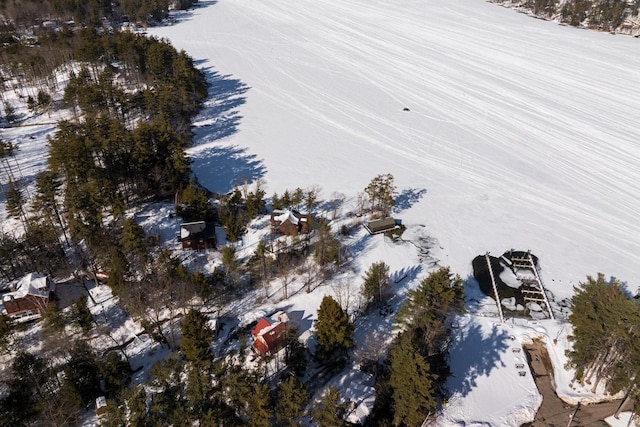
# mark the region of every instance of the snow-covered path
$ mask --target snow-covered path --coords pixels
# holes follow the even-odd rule
[[[392,172],[401,193],[409,189],[427,191],[420,200],[398,215],[407,224],[425,224],[443,248],[442,261],[464,276],[471,272],[471,258],[487,251],[497,254],[510,248],[531,250],[541,258],[543,280],[560,297],[572,294],[571,285],[598,271],[621,278],[635,292],[640,262],[640,242],[638,162],[640,158],[640,56],[632,54],[640,47],[635,39],[567,27],[534,19],[480,0],[402,0],[394,2],[375,0],[223,0],[204,2],[175,26],[151,29],[152,33],[168,39],[222,79],[218,91],[225,91],[225,82],[237,79],[249,89],[230,93],[235,102],[225,111],[235,124],[232,132],[217,132],[215,124],[198,130],[198,140],[192,154],[200,181],[213,190],[228,190],[230,179],[222,179],[211,165],[211,156],[226,153],[248,177],[265,176],[269,193],[319,184],[326,199],[336,190],[353,197],[377,174]]]

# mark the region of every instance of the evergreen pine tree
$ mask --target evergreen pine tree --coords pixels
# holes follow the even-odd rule
[[[287,188],[280,199],[280,203],[282,207],[283,208],[288,209],[290,208],[292,203],[291,198],[291,196]]]
[[[291,427],[300,425],[300,419],[307,401],[307,392],[303,384],[293,377],[288,377],[281,382],[278,388],[277,395],[278,401],[276,409],[276,417],[277,425],[281,427]]]
[[[102,361],[98,363],[98,367],[105,386],[105,392],[108,397],[118,397],[131,380],[131,368],[128,362],[121,357],[117,352],[111,351],[106,355]]]
[[[312,419],[317,427],[338,427],[346,425],[343,418],[346,407],[345,405],[340,403],[340,394],[336,387],[329,387],[324,393],[321,400],[314,407],[312,411]]]
[[[394,426],[405,425],[409,427],[417,427],[421,425],[426,417],[437,405],[432,384],[435,378],[430,370],[430,366],[422,357],[411,341],[410,337],[404,334],[399,337],[395,346],[391,349],[390,384],[393,390]]]
[[[389,279],[389,267],[385,262],[381,261],[372,264],[363,277],[364,281],[362,288],[362,295],[370,302],[377,304],[382,303],[386,298],[386,294],[390,288]]]
[[[13,340],[13,333],[15,328],[11,318],[3,314],[0,314],[0,354],[4,354],[11,348]]]
[[[64,368],[65,375],[64,384],[69,386],[69,393],[76,393],[81,398],[82,403],[86,404],[92,401],[101,394],[100,385],[100,373],[96,357],[93,351],[86,342],[80,341],[76,341],[71,348],[69,352],[69,359]]]
[[[291,327],[286,330],[284,338],[285,358],[285,362],[290,371],[299,376],[303,374],[307,366],[306,354],[306,350],[299,338],[298,332],[295,328]]]
[[[345,360],[347,356],[347,352],[352,345],[352,339],[354,328],[353,324],[349,320],[347,315],[336,301],[330,296],[324,296],[319,308],[317,319],[315,322],[316,342],[317,342],[316,357],[323,362],[341,362]]]
[[[145,254],[146,250],[145,235],[144,229],[132,218],[125,218],[123,222],[121,235],[118,242],[124,251],[131,256]]]
[[[224,246],[221,250],[222,259],[222,263],[224,267],[227,274],[233,274],[237,269],[237,260],[235,250],[232,246]]]
[[[364,190],[368,197],[371,204],[371,209],[381,211],[385,216],[395,204],[394,196],[396,189],[394,182],[394,177],[390,174],[381,174],[372,179],[372,180]]]
[[[297,210],[299,210],[302,204],[304,196],[304,192],[303,191],[299,186],[298,188],[296,188],[291,196],[291,201],[292,207],[293,207]]]
[[[181,325],[181,331],[182,333],[180,342],[181,346],[181,350],[187,360],[200,367],[205,367],[210,365],[212,361],[212,354],[209,346],[215,335],[207,323],[207,317],[200,312],[194,309],[190,309],[186,315]]]
[[[422,280],[416,289],[409,291],[408,296],[398,312],[395,321],[406,335],[412,337],[420,353],[425,357],[437,379],[434,381],[433,388],[439,392],[444,393],[444,384],[450,373],[448,362],[448,351],[450,339],[450,332],[447,327],[447,322],[451,317],[464,310],[464,290],[460,277],[452,275],[447,267],[441,267]]]
[[[272,425],[273,409],[273,403],[270,394],[270,390],[265,384],[259,383],[255,383],[247,406],[248,424],[252,427],[269,427]]]
[[[588,276],[586,281],[575,288],[575,293],[572,299],[572,312],[569,318],[573,328],[573,333],[569,338],[573,343],[572,349],[567,352],[570,366],[576,368],[576,378],[584,383],[591,383],[594,393],[600,383],[604,382],[606,390],[613,393],[623,390],[630,394],[638,394],[635,385],[635,380],[640,374],[638,339],[640,328],[640,304],[635,300],[628,299],[618,280],[607,281],[602,273],[596,278]]]
[[[187,187],[182,191],[180,197],[181,203],[178,207],[177,212],[184,220],[185,222],[200,221],[213,221],[213,211],[206,192],[203,188],[197,186],[195,182],[191,181]]]
[[[322,266],[332,263],[338,264],[340,261],[340,253],[341,245],[340,241],[333,236],[329,224],[323,220],[318,220],[317,237],[314,247],[314,257],[317,263]]]
[[[93,325],[93,317],[88,307],[87,301],[88,297],[86,296],[80,296],[73,304],[71,309],[70,318],[77,326],[81,328],[84,333],[88,332],[92,329]]]

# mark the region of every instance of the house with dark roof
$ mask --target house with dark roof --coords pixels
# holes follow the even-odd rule
[[[47,276],[29,273],[18,281],[15,285],[9,287],[13,291],[3,295],[2,302],[6,315],[17,320],[27,320],[40,317],[42,313],[52,301],[54,297],[55,287],[55,283]]]
[[[258,353],[263,356],[274,353],[282,347],[284,334],[288,328],[289,320],[288,315],[283,311],[280,311],[268,317],[262,317],[257,323],[251,332],[254,341],[252,345],[254,350]]]
[[[383,233],[400,228],[400,227],[395,219],[391,217],[387,217],[387,218],[371,221],[364,224],[364,228],[372,235]]]
[[[216,232],[214,224],[203,221],[199,221],[195,222],[183,223],[180,225],[179,240],[182,244],[182,249],[191,249],[198,250],[214,248],[216,247]]]
[[[306,234],[310,232],[310,221],[309,223],[310,216],[307,214],[302,214],[295,210],[274,210],[271,215],[271,226],[273,231],[288,236],[294,236],[300,234]]]

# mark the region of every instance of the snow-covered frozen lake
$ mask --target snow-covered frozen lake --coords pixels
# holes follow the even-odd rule
[[[170,39],[177,48],[186,50],[210,76],[213,96],[198,122],[196,146],[190,151],[199,180],[212,190],[227,191],[240,179],[266,178],[268,195],[297,187],[321,186],[325,200],[337,191],[353,199],[376,174],[393,173],[398,186],[402,211],[397,214],[405,224],[424,224],[443,249],[442,263],[464,276],[471,274],[471,258],[488,251],[497,255],[508,249],[531,250],[540,257],[543,279],[558,297],[569,296],[575,283],[599,272],[622,279],[635,293],[640,269],[640,242],[638,162],[640,158],[640,57],[636,38],[582,30],[532,18],[481,0],[447,1],[311,0],[222,0],[200,2],[200,7],[183,14],[177,25],[151,29],[149,33]]]

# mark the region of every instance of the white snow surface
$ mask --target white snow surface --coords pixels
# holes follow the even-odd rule
[[[326,200],[337,190],[353,198],[376,174],[393,173],[399,192],[398,209],[405,224],[425,224],[445,249],[443,262],[464,276],[470,273],[470,259],[488,251],[499,254],[510,248],[529,249],[540,257],[545,279],[559,298],[571,295],[574,283],[599,272],[622,279],[635,293],[640,262],[639,238],[640,182],[637,178],[637,163],[640,156],[640,97],[640,56],[634,55],[637,39],[566,27],[540,20],[478,0],[445,1],[309,0],[290,2],[279,0],[221,0],[202,2],[177,25],[150,29],[149,33],[169,39],[178,49],[183,49],[207,71],[212,82],[212,98],[201,118],[195,146],[190,152],[199,181],[211,190],[228,191],[238,178],[265,177],[270,193],[319,184]]]
[[[289,285],[289,299],[282,300],[278,281],[270,285],[266,299],[262,291],[225,309],[243,325],[280,309],[285,310],[313,351],[313,324],[322,295],[329,294],[357,308],[362,274],[374,262],[384,260],[390,267],[392,286],[388,315],[359,318],[356,325],[354,364],[329,382],[354,404],[354,418],[367,413],[371,400],[372,380],[356,368],[361,357],[384,357],[384,344],[393,339],[392,320],[406,293],[428,274],[434,262],[450,267],[468,283],[469,313],[457,320],[451,356],[453,375],[448,385],[453,394],[439,417],[438,426],[514,426],[532,420],[541,400],[529,371],[521,378],[515,365],[525,358],[512,350],[535,338],[543,339],[552,358],[558,394],[571,403],[596,401],[607,397],[572,384],[573,372],[565,369],[570,327],[562,321],[510,319],[500,324],[494,302],[480,294],[472,279],[471,259],[488,251],[497,256],[508,249],[531,250],[540,260],[541,279],[558,300],[572,296],[573,285],[598,272],[621,279],[630,293],[636,293],[640,266],[640,223],[636,219],[640,206],[638,172],[640,129],[640,57],[634,54],[638,40],[566,27],[531,18],[480,0],[395,0],[297,0],[208,0],[189,12],[179,14],[176,25],[149,29],[149,33],[165,38],[192,57],[211,81],[211,95],[195,125],[195,144],[189,151],[199,183],[222,194],[245,180],[266,179],[268,194],[318,185],[322,188],[320,211],[330,217],[330,200],[343,197],[347,200],[333,229],[360,221],[346,214],[355,211],[357,195],[377,174],[392,173],[399,191],[394,216],[408,227],[402,237],[411,243],[395,244],[383,236],[370,236],[361,228],[342,240],[354,257],[353,269],[308,293],[300,277]],[[143,334],[139,325],[122,312],[106,287],[92,288],[92,312],[111,334],[100,344],[104,348],[133,339],[127,350],[135,367],[143,366],[135,382],[144,382],[148,366],[168,353]],[[33,192],[33,179],[46,165],[46,137],[56,129],[52,122],[64,116],[42,116],[28,118],[27,124],[48,123],[42,126],[0,129],[0,137],[18,143],[21,174]],[[134,215],[147,232],[177,251],[178,220],[169,216],[173,207],[157,203]],[[253,223],[237,248],[239,258],[248,256],[268,230],[268,217]],[[215,251],[199,255],[184,252],[181,259],[209,272],[220,259]],[[7,220],[1,199],[2,230],[11,231],[17,222]],[[27,114],[16,93],[11,99],[19,114]],[[607,422],[616,426],[627,425],[625,417]]]
[[[180,15],[178,25],[149,29],[149,33],[165,38],[194,58],[210,78],[212,94],[196,124],[196,142],[189,152],[198,181],[212,191],[227,192],[243,180],[266,179],[269,194],[320,184],[324,201],[346,194],[345,210],[355,209],[357,195],[377,174],[392,173],[399,191],[395,213],[415,239],[430,236],[430,257],[465,278],[472,274],[471,259],[488,251],[497,255],[509,249],[530,250],[540,258],[540,276],[557,300],[572,296],[574,285],[597,272],[619,279],[634,294],[640,269],[637,162],[640,156],[640,97],[640,57],[634,55],[637,39],[575,29],[539,20],[478,0],[445,1],[315,0],[288,2],[281,0],[201,0],[199,7]],[[437,424],[443,426],[515,426],[532,419],[541,400],[529,371],[521,378],[514,366],[525,358],[511,349],[538,336],[546,342],[554,365],[558,393],[571,403],[606,398],[571,384],[573,372],[565,370],[568,325],[554,320],[498,322],[487,314],[496,311],[493,301],[476,295],[477,311],[460,319],[450,361],[455,375],[448,384],[454,393]],[[394,245],[382,236],[370,237],[360,232],[348,244],[357,251],[356,274],[361,274],[372,262],[383,260],[390,264],[398,306],[403,295],[429,272],[412,245]],[[298,312],[306,338],[322,294],[298,292],[284,302],[268,302],[252,314],[283,308]],[[362,348],[371,340],[388,340],[392,335],[390,316],[356,327],[356,345]],[[355,280],[347,276],[336,281],[344,285]],[[325,287],[330,295],[338,287]]]

